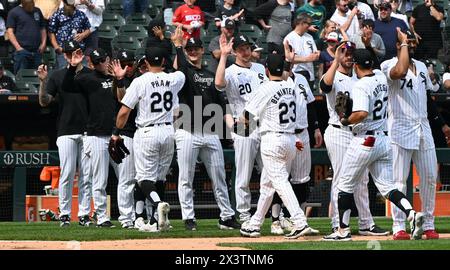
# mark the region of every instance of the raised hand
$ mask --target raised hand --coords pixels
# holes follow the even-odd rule
[[[407,34],[403,33],[399,27],[396,27],[397,33],[397,38],[400,43],[407,43],[408,37],[407,39]]]
[[[285,54],[285,58],[287,61],[292,63],[294,60],[295,56],[295,52],[292,50],[291,49],[288,41],[286,40],[283,42]]]
[[[126,73],[126,67],[124,68],[122,68],[119,60],[118,59],[114,59],[110,64],[110,71],[113,76],[118,80],[120,80],[124,78]]]
[[[40,81],[44,81],[47,77],[48,75],[47,66],[43,64],[42,64],[38,67],[37,71],[38,79],[39,77]]]
[[[171,36],[171,40],[176,48],[183,45],[183,37],[184,33],[183,32],[181,24],[180,27],[179,25]]]
[[[152,30],[156,37],[160,38],[160,40],[163,40],[164,39],[164,35],[161,27],[160,26],[156,26],[152,28]]]
[[[219,39],[219,43],[221,52],[221,55],[227,56],[227,55],[231,54],[232,50],[233,42],[234,38],[231,38],[230,41],[227,41],[225,34],[221,34]]]

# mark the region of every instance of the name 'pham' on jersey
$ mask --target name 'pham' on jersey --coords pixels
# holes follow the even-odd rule
[[[166,87],[170,87],[170,81],[166,80],[162,80],[162,79],[159,81],[154,81],[150,82],[150,83],[153,88]]]

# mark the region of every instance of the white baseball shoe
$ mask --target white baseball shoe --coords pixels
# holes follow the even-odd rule
[[[274,221],[271,226],[271,234],[279,235],[283,235],[284,234],[284,230],[282,228],[279,219],[278,221]]]
[[[165,231],[169,230],[171,226],[168,218],[168,214],[170,211],[170,205],[166,202],[160,202],[158,205],[157,209],[158,215],[158,222],[159,230],[161,231]]]
[[[311,235],[312,233],[311,228],[307,225],[306,225],[301,228],[298,228],[294,227],[294,229],[288,234],[286,234],[284,238],[287,239],[296,239],[300,237],[300,236],[304,236]]]
[[[423,232],[423,228],[424,216],[422,212],[416,212],[412,209],[408,218],[408,221],[410,221],[411,235],[411,239],[414,240],[421,240],[422,238]]]
[[[255,226],[251,226],[249,221],[243,223],[241,226],[240,232],[241,236],[253,238],[257,238],[261,236],[260,229],[259,227]]]
[[[282,229],[290,232],[291,231],[294,229],[294,225],[292,221],[288,218],[280,218],[280,225]]]
[[[136,229],[140,229],[141,227],[145,225],[145,222],[143,218],[141,217],[140,217],[136,219],[134,224],[134,228]]]
[[[352,240],[350,230],[350,228],[346,228],[342,230],[339,229],[334,232],[331,234],[323,237],[322,241],[350,241]]]
[[[159,232],[158,225],[156,222],[152,224],[150,224],[150,222],[146,224],[139,228],[139,231],[144,232]]]

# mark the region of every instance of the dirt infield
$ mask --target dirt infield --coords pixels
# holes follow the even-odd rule
[[[221,243],[278,242],[287,242],[283,237],[277,236],[267,236],[259,238],[244,238],[240,237],[220,238],[173,238],[151,239],[127,240],[101,241],[77,242],[79,241],[0,241],[0,250],[243,250],[243,248],[231,247],[222,247],[217,245]],[[361,236],[352,236],[353,241],[386,240],[392,240],[392,236],[375,237]],[[296,240],[289,240],[289,242],[302,241],[320,241],[322,236],[300,238]],[[450,239],[450,234],[440,234],[440,239]]]

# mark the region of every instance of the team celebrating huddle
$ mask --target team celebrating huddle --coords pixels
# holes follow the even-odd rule
[[[49,75],[45,65],[38,66],[38,74],[40,79],[39,100],[43,107],[54,101],[59,103],[57,147],[59,152],[61,170],[59,197],[61,227],[70,226],[71,214],[72,182],[78,166],[79,173],[78,216],[80,226],[90,226],[90,201],[92,196],[99,227],[114,227],[107,214],[107,185],[109,165],[113,167],[119,181],[118,194],[119,221],[123,228],[135,228],[145,232],[158,232],[172,229],[168,216],[171,207],[165,200],[165,181],[176,149],[179,170],[178,195],[186,230],[196,230],[193,184],[196,160],[201,159],[213,184],[214,196],[220,209],[219,229],[239,229],[243,237],[259,237],[266,214],[271,208],[273,220],[270,232],[292,239],[320,233],[308,225],[304,209],[308,194],[311,166],[310,136],[308,132],[308,117],[317,117],[313,105],[314,99],[308,78],[296,71],[301,43],[296,36],[287,36],[284,41],[284,52],[269,54],[264,65],[251,61],[253,43],[246,35],[237,34],[229,40],[223,33],[220,38],[220,59],[215,74],[202,66],[203,44],[199,38],[184,39],[182,27],[178,26],[171,38],[177,53],[172,72],[166,68],[167,58],[160,47],[149,47],[142,59],[134,59],[130,52],[120,50],[114,60],[100,47],[89,54],[94,70],[82,66],[84,56],[77,41],[65,41],[63,50],[68,66]],[[320,91],[325,94],[330,118],[323,137],[334,173],[331,194],[330,212],[332,233],[324,237],[324,241],[351,241],[350,218],[353,200],[358,210],[359,234],[373,236],[390,234],[376,225],[370,212],[368,193],[369,172],[380,193],[392,203],[394,240],[419,239],[438,239],[433,218],[437,172],[437,159],[429,122],[427,118],[427,90],[435,90],[424,63],[413,58],[417,38],[410,32],[397,28],[397,56],[380,64],[382,69],[374,69],[373,54],[366,49],[357,49],[354,43],[346,40],[339,43],[332,64],[319,80]],[[231,133],[235,152],[236,182],[235,186],[236,210],[231,207],[225,174],[224,157],[219,135],[204,128],[212,116],[198,115],[196,111],[215,104],[224,109],[223,120]],[[422,212],[416,212],[405,195],[411,160],[418,167]],[[256,212],[251,215],[251,196],[249,184],[255,162],[261,170],[260,191]],[[311,25],[311,16],[302,14],[293,20],[296,27]],[[232,53],[236,60],[227,67],[227,60]],[[321,144],[322,136],[319,129],[314,139]],[[178,125],[177,121],[188,117],[192,120]],[[410,224],[411,235],[406,232],[406,220]],[[281,204],[285,206],[290,216],[282,212]]]

